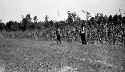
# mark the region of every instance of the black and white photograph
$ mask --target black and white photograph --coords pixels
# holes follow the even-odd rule
[[[125,72],[125,0],[0,0],[0,72]]]

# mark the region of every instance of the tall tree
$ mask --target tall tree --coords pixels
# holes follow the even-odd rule
[[[0,23],[0,30],[4,30],[5,28],[5,24],[1,22]]]
[[[23,30],[30,30],[32,26],[32,20],[31,22],[32,19],[29,13],[28,15],[27,13],[26,17],[22,16],[22,20]]]
[[[46,14],[45,21],[46,22],[48,22],[48,18],[49,18]]]
[[[72,12],[71,14],[69,10],[67,13],[68,15],[68,19],[67,20],[68,24],[72,24],[73,23],[73,19]]]
[[[38,19],[37,20],[37,16],[36,16],[33,18],[34,22],[35,23],[36,23]]]

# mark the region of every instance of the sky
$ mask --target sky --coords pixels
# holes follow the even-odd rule
[[[0,0],[0,20],[2,20],[2,22],[7,22],[11,20],[15,21],[19,21],[18,22],[22,20],[22,19],[21,15],[25,16],[29,13],[33,19],[34,16],[37,16],[38,17],[38,21],[43,21],[45,20],[45,16],[48,15],[50,21],[51,20],[62,20],[67,19],[67,12],[69,11],[74,12],[72,11],[76,12],[81,19],[85,19],[85,15],[82,11],[82,10],[90,12],[93,17],[95,14],[96,13],[103,13],[105,15],[109,15],[120,14],[119,12],[119,8],[123,14],[124,10],[125,12],[125,0]]]

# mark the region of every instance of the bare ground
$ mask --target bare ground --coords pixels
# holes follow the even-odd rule
[[[61,45],[57,45],[56,42],[48,41],[39,41],[27,39],[19,39],[5,38],[1,36],[0,37],[0,72],[41,72],[125,72],[125,49],[123,45],[95,45],[91,44],[83,45],[79,43],[75,43],[62,42],[62,44]]]

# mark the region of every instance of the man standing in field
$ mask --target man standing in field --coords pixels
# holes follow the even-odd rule
[[[59,44],[59,41],[61,45],[61,41],[60,37],[61,39],[60,34],[60,30],[61,29],[57,28],[56,33],[57,40],[57,44]]]
[[[86,29],[84,24],[82,24],[81,27],[81,32],[80,33],[82,44],[87,44],[86,39]]]

